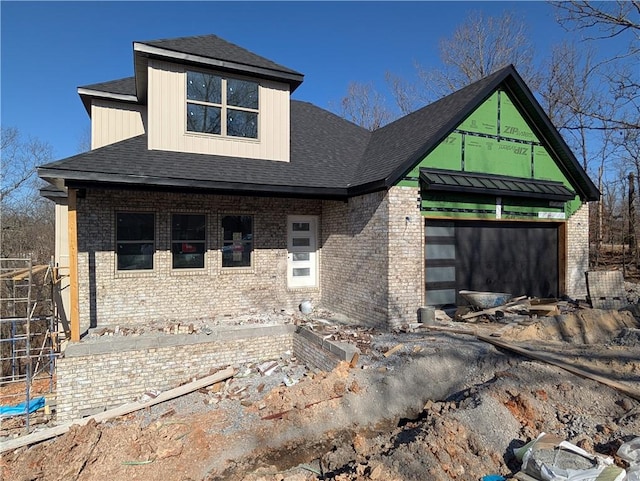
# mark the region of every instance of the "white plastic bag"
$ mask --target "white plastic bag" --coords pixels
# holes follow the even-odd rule
[[[555,436],[542,433],[536,440],[523,447],[516,453],[517,457],[522,456],[522,470],[534,478],[543,481],[621,481],[625,479],[626,474],[625,470],[614,465],[612,458],[599,455],[593,455],[574,445]]]

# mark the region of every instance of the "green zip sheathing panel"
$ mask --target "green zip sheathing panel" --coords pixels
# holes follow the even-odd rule
[[[558,181],[573,190],[572,186],[546,148],[540,141],[505,91],[497,90],[483,103],[399,182],[400,186],[419,187],[420,168],[431,168],[506,176],[527,179]],[[579,197],[562,204],[535,199],[519,199],[472,195],[463,196],[443,193],[433,194],[423,189],[422,194],[421,209],[424,216],[437,217],[496,219],[530,219],[534,218],[551,219],[569,218],[581,205]],[[497,218],[497,202],[502,206]]]

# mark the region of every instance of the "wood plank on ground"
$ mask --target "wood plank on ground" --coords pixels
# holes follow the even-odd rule
[[[232,377],[235,373],[234,368],[230,367],[211,375],[197,380],[170,390],[161,393],[155,398],[141,402],[133,402],[90,416],[41,431],[36,432],[0,443],[0,453],[21,447],[37,443],[66,433],[73,425],[86,425],[89,421],[94,420],[98,423],[167,401],[190,393],[199,389]]]
[[[604,376],[589,372],[563,360],[557,358],[550,354],[533,351],[517,346],[508,343],[497,339],[482,335],[476,335],[478,339],[527,357],[558,367],[584,378],[593,380],[609,387],[637,400],[640,400],[640,390],[631,387],[627,385],[613,380]]]

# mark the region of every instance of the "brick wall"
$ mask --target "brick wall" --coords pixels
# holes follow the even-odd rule
[[[585,272],[589,269],[589,206],[585,203],[568,219],[566,229],[567,240],[566,238],[567,259],[566,280],[567,296],[574,298],[582,299],[586,298],[587,293]]]
[[[383,329],[387,327],[388,303],[387,269],[388,249],[388,200],[385,192],[378,192],[351,198],[347,202],[324,201],[322,205],[322,243],[321,262],[322,304],[328,308],[346,315],[356,321]]]
[[[100,191],[88,190],[85,197],[78,200],[79,281],[81,330],[85,330],[91,325],[143,322],[156,319],[178,319],[182,321],[201,318],[222,318],[246,313],[253,309],[269,310],[296,309],[302,299],[320,300],[320,288],[291,290],[287,288],[287,215],[321,215],[321,201],[294,199],[258,198],[166,193],[137,193],[118,191]],[[115,213],[119,211],[143,211],[154,212],[156,216],[156,246],[153,271],[124,272],[115,270]],[[171,213],[203,213],[207,215],[207,249],[205,257],[205,268],[200,270],[171,270]],[[253,266],[247,269],[225,270],[221,268],[221,238],[220,219],[223,214],[252,214],[254,218],[254,239]]]
[[[161,334],[105,339],[68,345],[64,356],[57,361],[57,422],[65,422],[136,400],[147,391],[154,390],[164,391],[194,378],[208,375],[212,369],[245,363],[278,359],[288,350],[308,366],[330,371],[342,360],[350,360],[357,348],[324,341],[322,337],[304,329],[298,334],[294,325],[280,326],[260,326],[217,329],[211,335],[169,335]]]
[[[416,322],[418,308],[423,304],[424,290],[424,222],[420,212],[418,198],[420,189],[412,187],[395,187],[391,188],[388,194],[389,202],[389,247],[388,254],[389,270],[388,274],[389,328],[396,328],[407,322]]]

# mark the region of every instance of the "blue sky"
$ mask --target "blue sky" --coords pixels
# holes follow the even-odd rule
[[[567,35],[555,22],[553,7],[543,2],[197,2],[13,2],[1,1],[0,5],[1,25],[1,121],[3,126],[16,126],[24,135],[36,137],[53,145],[55,160],[77,154],[82,136],[89,128],[89,118],[77,94],[76,87],[133,75],[132,42],[212,33],[270,59],[305,74],[305,81],[294,94],[294,98],[311,102],[323,108],[330,108],[344,95],[349,81],[374,82],[380,90],[384,90],[384,73],[390,71],[408,78],[414,75],[414,61],[427,67],[438,65],[437,47],[439,39],[449,36],[471,10],[479,10],[488,15],[498,15],[507,9],[526,18],[539,60],[548,52],[551,44]]]

